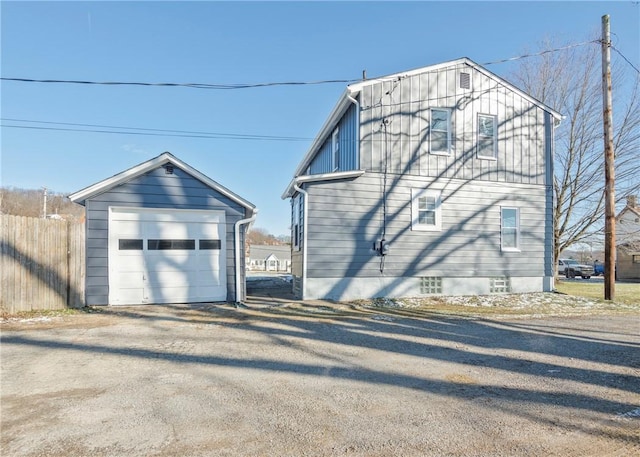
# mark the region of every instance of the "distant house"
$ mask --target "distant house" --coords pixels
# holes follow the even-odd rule
[[[254,271],[287,272],[291,272],[291,247],[288,245],[250,245],[249,250],[249,256],[247,262],[249,270]]]
[[[167,152],[70,195],[69,199],[86,207],[86,304],[91,305],[104,305],[205,302],[214,301],[242,301],[245,296],[244,240],[248,224],[254,220],[257,210],[254,205],[172,155]]]
[[[300,298],[342,299],[443,294],[483,294],[503,292],[552,291],[554,278],[553,245],[553,160],[554,130],[562,115],[467,58],[348,85],[296,169],[295,174],[281,197],[291,199],[293,293]]]
[[[625,208],[620,212],[616,218],[616,279],[623,280],[640,281],[640,208],[638,205],[637,196],[628,196]]]

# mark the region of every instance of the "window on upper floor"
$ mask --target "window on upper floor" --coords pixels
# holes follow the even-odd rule
[[[423,189],[412,189],[412,200],[411,204],[412,218],[412,230],[421,231],[441,231],[441,199],[440,192]]]
[[[480,158],[493,159],[497,159],[497,117],[494,115],[478,114],[477,121],[477,156]]]
[[[339,129],[337,126],[332,135],[332,171],[338,171],[340,168],[340,134]]]
[[[292,198],[292,242],[294,251],[298,251],[301,249],[303,242],[302,238],[303,234],[303,197],[299,194]]]
[[[501,207],[501,247],[502,251],[520,251],[520,235],[519,212],[519,208],[507,207]]]
[[[431,119],[429,137],[429,149],[432,154],[448,155],[450,153],[451,135],[451,130],[450,111],[446,109],[434,109],[436,108],[430,110]]]

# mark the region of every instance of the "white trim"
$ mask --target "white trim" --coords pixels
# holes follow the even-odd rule
[[[429,154],[434,155],[449,156],[451,153],[451,136],[452,129],[451,114],[451,110],[447,108],[441,107],[430,107],[429,110]],[[446,123],[447,145],[446,151],[434,151],[432,147],[433,119],[433,111],[440,111],[445,112],[447,116]],[[439,129],[438,132],[442,132]]]
[[[441,192],[427,189],[421,189],[411,188],[411,227],[412,231],[442,231],[442,214]],[[435,206],[434,210],[435,216],[435,224],[433,225],[423,224],[419,222],[419,197],[432,197],[435,201]]]
[[[300,195],[292,198],[292,241],[292,246],[294,251],[300,251],[302,243],[300,237],[301,228],[300,225],[300,207],[302,199]]]
[[[293,179],[289,184],[281,197],[283,199],[289,198],[293,196],[295,192],[295,188],[294,187],[296,183],[300,184],[312,182],[320,182],[325,181],[356,178],[362,176],[366,172],[363,170],[355,170],[353,171],[348,171],[329,173],[319,174],[300,176]]]
[[[134,178],[159,167],[169,162],[203,183],[247,209],[250,215],[257,211],[255,206],[249,202],[182,161],[168,152],[162,154],[146,162],[140,164],[104,180],[69,195],[70,200],[77,203],[82,204],[88,199],[94,196],[107,191]]]
[[[520,242],[521,244],[520,235],[520,211],[518,207],[510,206],[500,206],[500,239],[501,251],[506,252],[521,252]],[[515,228],[516,232],[516,247],[510,247],[512,246],[506,247],[504,245],[504,238],[503,233],[504,225],[504,219],[503,214],[504,210],[516,210],[516,224]]]
[[[491,114],[481,113],[477,113],[476,118],[476,146],[477,150],[476,155],[478,159],[498,160],[498,126],[497,115]],[[493,155],[482,155],[480,152],[480,117],[492,118],[493,124]]]
[[[340,129],[337,125],[332,134],[331,147],[331,154],[332,162],[331,169],[335,172],[339,170],[340,166]],[[338,160],[335,159],[337,154]]]
[[[143,290],[141,300],[133,302],[122,299],[120,284],[118,278],[118,268],[124,264],[120,257],[120,251],[118,247],[118,239],[114,230],[116,217],[120,222],[124,220],[134,222],[150,222],[158,224],[179,222],[185,224],[216,224],[218,228],[218,234],[220,242],[219,258],[220,262],[219,279],[222,292],[219,297],[202,297],[206,301],[216,300],[225,301],[228,292],[226,284],[227,274],[226,212],[222,210],[179,209],[169,208],[153,208],[108,206],[108,236],[107,240],[108,270],[108,304],[115,305],[169,303],[176,302],[171,299],[153,299],[145,295],[144,287],[144,277],[141,283]],[[143,248],[139,251],[143,259],[147,259],[149,234],[143,232],[138,235],[143,241]],[[192,254],[196,256],[201,255],[197,244]],[[144,276],[149,272],[145,269]]]
[[[234,243],[235,269],[234,274],[235,278],[235,299],[236,303],[243,303],[243,294],[246,290],[242,287],[240,261],[245,262],[245,285],[246,283],[246,258],[241,254],[240,239],[240,226],[250,224],[257,218],[257,209],[250,217],[239,220],[234,224]],[[245,239],[245,246],[246,244],[246,237]]]

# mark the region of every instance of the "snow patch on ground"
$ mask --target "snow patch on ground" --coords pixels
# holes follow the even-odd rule
[[[567,315],[582,311],[594,311],[610,309],[613,304],[602,301],[587,298],[571,296],[558,293],[544,293],[503,294],[460,296],[435,296],[400,298],[378,298],[370,300],[358,300],[353,303],[366,307],[383,308],[419,308],[424,307],[431,308],[441,306],[456,306],[472,308],[493,308],[497,311],[502,310],[513,312],[540,313],[544,314]],[[627,306],[616,304],[619,309]]]
[[[54,320],[54,318],[45,316],[38,316],[40,317],[26,318],[19,318],[15,317],[3,319],[0,321],[7,323],[39,323],[50,322]]]

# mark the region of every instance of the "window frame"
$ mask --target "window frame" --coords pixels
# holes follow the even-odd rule
[[[521,238],[520,215],[520,210],[518,207],[510,206],[502,206],[500,209],[500,241],[501,251],[506,252],[521,252]],[[505,210],[515,210],[515,227],[506,227],[504,223],[505,220],[504,213]],[[515,246],[505,246],[504,242],[505,240],[505,229],[515,229]]]
[[[302,210],[302,198],[300,193],[292,198],[292,238],[291,240],[294,251],[300,251],[302,246],[301,233],[301,219],[300,214]]]
[[[332,163],[331,167],[333,172],[339,171],[340,167],[340,131],[339,126],[334,129],[331,138],[331,151]]]
[[[433,155],[449,156],[451,153],[451,132],[452,128],[451,115],[451,110],[445,108],[435,107],[429,109],[429,153]],[[432,145],[433,119],[433,111],[440,111],[445,112],[447,117],[446,122],[446,151],[442,150],[434,150]],[[442,130],[434,130],[438,132],[442,132]]]
[[[442,207],[441,192],[436,190],[412,188],[411,191],[411,231],[442,231]],[[434,211],[435,215],[435,221],[434,225],[421,223],[419,221],[419,199],[422,197],[433,197],[435,200],[435,207]]]
[[[476,120],[477,124],[476,133],[476,139],[477,157],[481,159],[490,160],[497,160],[498,156],[498,128],[497,115],[488,114],[484,113],[478,113]],[[493,138],[493,142],[492,149],[493,154],[489,156],[481,153],[480,145],[481,135],[481,125],[480,118],[482,117],[487,118],[491,118],[493,126],[493,137],[484,137],[487,138]]]

